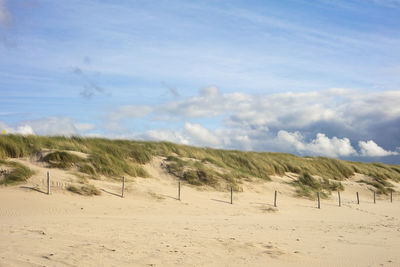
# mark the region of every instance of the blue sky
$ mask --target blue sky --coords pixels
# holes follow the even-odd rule
[[[359,160],[399,163],[400,131],[400,43],[400,0],[338,1],[334,0],[250,1],[96,1],[0,0],[0,127],[10,133],[31,133],[43,135],[70,134],[149,140],[164,140],[195,145],[247,150],[288,152],[303,155],[319,155]]]

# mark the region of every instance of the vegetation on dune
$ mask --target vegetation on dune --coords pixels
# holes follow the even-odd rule
[[[357,181],[360,183],[364,183],[372,186],[376,188],[376,193],[379,194],[385,194],[385,195],[392,191],[394,191],[393,187],[395,187],[391,183],[381,178],[379,178],[375,177],[374,181],[369,181],[363,180]]]
[[[223,181],[227,184],[231,186],[237,191],[240,189],[235,178],[231,173],[224,173],[218,172],[209,167],[203,163],[198,161],[188,160],[183,160],[174,156],[169,156],[167,159],[167,168],[169,172],[181,179],[191,184],[196,185],[208,185],[216,187],[218,185]]]
[[[79,165],[79,171],[86,174],[93,176],[96,176],[97,174],[96,170],[91,165],[84,163]]]
[[[17,183],[24,182],[35,173],[33,171],[27,167],[15,162],[0,160],[0,167],[5,166],[10,167],[10,170],[5,172],[4,174],[0,175],[0,184],[4,184],[7,185]]]
[[[48,163],[49,163],[51,167],[66,169],[70,168],[75,165],[85,160],[81,158],[80,157],[70,153],[61,151],[57,151],[47,154],[42,160]]]
[[[381,184],[384,188],[383,193],[389,189],[384,183],[390,180],[400,182],[400,166],[377,163],[347,162],[342,160],[322,157],[301,157],[284,153],[263,153],[193,147],[165,142],[152,142],[121,140],[112,140],[100,138],[68,137],[58,136],[52,137],[36,136],[2,135],[0,139],[0,159],[24,157],[28,157],[45,149],[57,150],[48,155],[48,162],[59,168],[70,168],[74,166],[81,172],[92,176],[103,175],[112,177],[126,175],[148,177],[148,175],[141,165],[149,162],[155,156],[165,157],[168,170],[181,179],[195,185],[205,185],[218,186],[221,182],[236,186],[244,179],[250,180],[257,179],[270,180],[270,175],[282,175],[289,171],[303,176],[307,172],[311,177],[316,176],[325,177],[314,184],[303,177],[295,185],[305,192],[310,191],[312,195],[320,185],[324,193],[340,189],[342,185],[332,180],[340,181],[358,173],[373,177],[375,185],[378,189]],[[64,151],[76,151],[88,154],[86,159],[81,158]]]
[[[343,191],[344,188],[340,181],[333,181],[326,178],[319,179],[315,178],[308,173],[304,172],[299,176],[297,180],[292,183],[296,188],[296,192],[298,196],[314,199],[316,195],[316,192],[320,192],[321,197],[326,197],[333,191]]]
[[[94,186],[95,185],[88,184],[84,184],[82,185],[71,185],[67,187],[67,190],[77,194],[86,196],[101,195],[101,191]]]
[[[58,150],[45,156],[43,160],[49,163],[51,167],[67,169],[75,166],[82,172],[95,176],[99,174],[107,176],[120,176],[124,174],[135,176],[148,177],[148,175],[141,165],[150,161],[152,156],[149,150],[145,149],[143,144],[136,142],[132,142],[125,140],[112,140],[96,138],[66,137],[60,136],[48,137],[40,136],[2,135],[0,138],[0,159],[26,157],[33,155],[44,149]],[[65,150],[85,153],[89,155],[88,159],[84,159],[71,153],[65,152]]]

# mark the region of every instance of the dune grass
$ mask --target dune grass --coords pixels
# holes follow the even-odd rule
[[[379,182],[390,180],[400,182],[400,166],[377,163],[352,162],[322,157],[301,157],[290,154],[265,152],[261,153],[194,147],[166,142],[153,142],[122,140],[112,140],[101,138],[67,137],[59,136],[50,137],[39,136],[0,135],[0,159],[27,157],[39,152],[43,149],[49,149],[59,151],[76,151],[88,154],[87,159],[70,158],[70,155],[53,155],[49,162],[62,163],[56,159],[63,157],[67,159],[67,166],[76,166],[78,170],[91,176],[102,175],[113,177],[119,177],[125,174],[144,177],[148,176],[142,165],[149,162],[153,157],[158,156],[167,158],[167,168],[178,177],[194,185],[207,185],[216,186],[221,182],[236,185],[245,179],[250,180],[256,179],[269,180],[271,175],[283,175],[287,172],[299,174],[307,173],[312,176],[324,177],[329,182],[320,181],[321,186],[325,187],[324,192],[328,192],[327,188],[340,186],[333,182],[333,180],[340,181],[350,177],[356,173],[368,175]]]
[[[375,187],[377,195],[378,194],[382,194],[386,195],[390,193],[392,191],[396,191],[392,188],[395,186],[389,182],[381,178],[379,178],[375,177],[374,181],[369,181],[363,180],[357,181],[360,183],[364,183],[372,186]]]
[[[215,186],[222,180],[228,181],[226,178],[229,176],[222,174],[215,171],[211,168],[202,163],[197,161],[187,160],[183,160],[177,157],[173,156],[169,156],[167,159],[167,168],[169,172],[181,179],[191,184],[196,185],[208,185]],[[231,184],[237,184],[232,182],[234,181],[230,180]]]
[[[52,167],[64,169],[67,169],[85,160],[80,157],[75,155],[67,152],[61,151],[56,151],[46,155],[43,159],[43,161],[47,162]]]
[[[80,171],[91,175],[120,176],[126,174],[133,176],[149,177],[141,165],[150,161],[153,155],[144,146],[147,144],[138,142],[132,142],[125,140],[112,140],[97,138],[65,137],[61,136],[48,137],[40,136],[2,135],[0,138],[0,159],[27,157],[31,156],[39,152],[43,149],[51,149],[56,151],[47,155],[43,160],[49,163],[51,167],[62,168],[67,169],[73,166],[77,166]],[[63,150],[82,152],[90,155],[88,159],[84,159]]]
[[[67,187],[67,190],[76,194],[82,195],[85,196],[101,195],[101,191],[94,186],[95,185],[88,184],[85,184],[81,185],[71,185]]]
[[[317,192],[320,192],[321,197],[326,198],[333,191],[343,191],[344,188],[340,181],[333,181],[327,178],[315,178],[308,173],[304,172],[299,176],[297,180],[291,184],[296,187],[296,191],[297,195],[301,197],[305,197],[313,199],[315,198]]]
[[[86,174],[96,177],[97,175],[97,173],[94,167],[88,164],[84,163],[79,165],[79,171]]]
[[[10,171],[6,172],[3,176],[4,177],[0,177],[0,184],[8,185],[17,183],[21,183],[24,182],[34,174],[34,171],[30,169],[27,167],[15,162],[6,161],[4,160],[0,160],[0,167],[5,166],[10,167]]]

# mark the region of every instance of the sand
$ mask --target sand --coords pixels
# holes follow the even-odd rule
[[[284,182],[291,180],[291,176],[275,177],[273,182],[243,185],[243,192],[234,194],[233,205],[229,204],[230,194],[209,189],[202,190],[183,184],[181,201],[177,200],[177,181],[160,170],[155,162],[149,169],[154,178],[128,178],[125,198],[120,198],[120,184],[115,181],[97,181],[96,186],[104,190],[101,196],[87,197],[77,195],[65,190],[64,183],[70,179],[68,172],[57,170],[51,170],[54,183],[51,196],[44,193],[46,186],[42,184],[48,169],[38,166],[32,166],[38,173],[24,185],[0,187],[0,266],[400,266],[400,196],[395,195],[393,204],[387,198],[378,198],[377,203],[373,204],[373,195],[365,185],[359,185],[350,180],[345,183],[346,189],[342,194],[342,207],[338,207],[335,193],[330,200],[321,200],[321,209],[317,209],[317,202],[293,197],[293,189]],[[274,190],[278,190],[278,208],[273,207]],[[355,191],[360,191],[360,205],[356,203]],[[28,189],[34,187],[38,190]]]

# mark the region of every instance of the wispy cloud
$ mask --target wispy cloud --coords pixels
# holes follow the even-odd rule
[[[13,19],[11,14],[8,9],[6,5],[6,0],[0,0],[0,27],[9,27],[11,24]]]
[[[13,17],[9,10],[7,6],[6,0],[0,0],[0,44],[2,44],[7,48],[15,48],[17,45],[16,41],[8,36],[7,33],[8,31],[11,27],[13,23]]]
[[[64,13],[54,13],[64,19],[57,20],[51,16],[36,19],[40,21],[46,18],[44,25],[52,30],[40,29],[37,34],[25,34],[21,41],[26,46],[26,52],[35,49],[35,53],[26,53],[22,58],[16,57],[11,61],[12,65],[43,69],[56,75],[53,70],[70,66],[78,66],[77,61],[88,55],[96,57],[96,64],[90,64],[92,72],[101,72],[108,80],[120,78],[145,81],[147,86],[155,81],[167,81],[179,89],[189,85],[194,88],[210,83],[216,84],[225,90],[240,90],[256,92],[288,90],[301,91],[334,86],[342,86],[372,88],[377,84],[386,89],[400,84],[395,74],[382,74],[380,69],[385,69],[398,59],[400,40],[397,27],[385,28],[383,23],[370,28],[371,21],[366,15],[354,20],[334,11],[325,19],[305,14],[298,16],[300,12],[294,8],[280,10],[270,3],[256,10],[253,6],[225,5],[216,3],[198,4],[179,1],[177,5],[167,5],[162,1],[157,9],[151,3],[139,7],[134,4],[127,4],[88,1],[71,4],[64,2],[60,5],[74,12]],[[63,37],[56,34],[43,35],[47,32],[57,32],[60,26],[67,36]],[[385,18],[386,23],[396,25],[396,21],[391,21]],[[83,94],[90,98],[90,90],[85,90]],[[294,11],[296,16],[285,16],[290,11]],[[384,15],[374,14],[379,18]],[[28,46],[35,43],[34,48]]]
[[[65,135],[67,136],[84,134],[95,128],[95,124],[85,123],[80,123],[70,118],[66,117],[48,117],[40,119],[20,121],[14,125],[8,125],[4,122],[0,121],[0,129],[4,129],[8,133],[27,134],[50,135]]]

